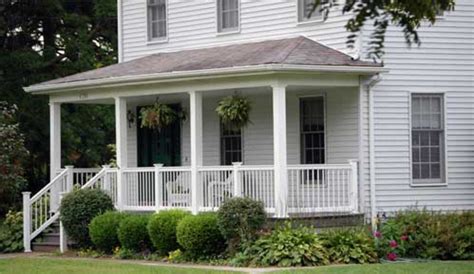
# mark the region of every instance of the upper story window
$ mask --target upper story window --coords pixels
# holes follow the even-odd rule
[[[314,0],[298,0],[298,21],[300,22],[319,21],[323,19],[320,11],[320,7],[317,8],[311,13],[313,6],[315,2]]]
[[[167,38],[167,0],[147,0],[148,24],[148,40],[152,41],[155,40],[162,40]]]
[[[413,184],[419,185],[428,184],[442,184],[444,176],[444,132],[443,96],[440,94],[412,94],[412,156],[412,174]]]
[[[222,33],[225,32],[234,32],[239,30],[240,18],[240,5],[239,0],[217,0],[217,10],[218,28],[218,32]]]

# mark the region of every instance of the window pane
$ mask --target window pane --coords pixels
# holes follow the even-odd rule
[[[419,133],[421,138],[420,139],[420,145],[423,146],[428,146],[429,144],[429,132],[426,132],[424,131]]]
[[[430,144],[432,145],[439,146],[440,144],[440,132],[435,131],[430,133]]]
[[[440,152],[439,147],[434,147],[430,148],[430,161],[433,162],[439,162],[440,160]]]
[[[431,178],[436,179],[437,179],[441,178],[440,165],[438,164],[432,164],[431,167]]]
[[[430,149],[427,147],[422,147],[421,149],[420,162],[429,162],[429,157]]]
[[[413,174],[413,179],[419,179],[420,177],[420,165],[418,164],[413,164],[412,172]]]
[[[415,162],[420,162],[420,149],[418,148],[413,148],[412,151],[413,149],[412,154],[412,161]]]
[[[429,179],[430,177],[430,165],[428,164],[421,164],[421,173],[420,178],[425,179]]]

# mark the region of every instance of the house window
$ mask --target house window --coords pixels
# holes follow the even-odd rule
[[[302,164],[325,164],[325,132],[324,97],[309,97],[309,98],[300,98],[300,123],[301,145],[301,160]]]
[[[241,128],[237,129],[221,123],[221,165],[232,165],[233,162],[242,162],[242,132]]]
[[[238,31],[239,27],[239,4],[240,6],[239,0],[217,0],[217,6],[218,28],[218,32],[229,32]]]
[[[167,14],[166,10],[167,6],[166,0],[148,0],[148,34],[149,40],[159,40],[166,39],[167,35]]]
[[[314,0],[298,0],[298,21],[300,22],[315,21],[322,20],[322,15],[320,11],[320,6],[319,6],[311,13],[313,6],[315,2]]]
[[[443,183],[444,158],[443,154],[444,140],[444,130],[443,96],[439,94],[412,94],[412,101],[412,174],[413,184],[424,184]]]

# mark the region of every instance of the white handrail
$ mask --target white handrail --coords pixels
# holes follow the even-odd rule
[[[106,174],[107,170],[105,167],[101,170],[92,178],[85,184],[80,188],[84,189],[88,188],[93,187],[93,186],[96,182]]]
[[[66,175],[67,171],[66,169],[62,171],[62,172],[52,179],[50,183],[49,183],[33,196],[30,200],[30,205],[36,201],[42,196],[49,190],[51,189],[53,185]]]

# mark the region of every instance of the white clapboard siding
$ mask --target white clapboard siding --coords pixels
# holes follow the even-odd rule
[[[163,51],[174,51],[183,49],[210,46],[249,41],[271,39],[300,35],[304,35],[336,49],[346,50],[345,42],[347,35],[343,30],[349,15],[342,15],[341,8],[336,8],[331,12],[330,17],[326,22],[314,22],[303,24],[297,24],[297,0],[273,1],[241,1],[241,17],[240,32],[236,34],[218,35],[216,23],[216,1],[186,1],[168,0],[168,40],[163,43],[147,43],[146,0],[123,0],[123,33],[122,37],[123,53],[123,61],[131,60],[136,58]]]
[[[474,209],[474,2],[469,0],[458,0],[454,11],[449,12],[432,27],[424,26],[419,32],[422,43],[421,48],[414,45],[409,49],[404,42],[403,35],[397,28],[389,28],[386,38],[384,64],[391,71],[383,76],[383,80],[374,87],[375,139],[375,156],[376,204],[378,212],[388,212],[416,206],[439,210],[457,210]],[[439,187],[410,187],[410,122],[409,103],[411,92],[441,92],[445,94],[446,138],[448,185]],[[369,184],[368,165],[364,160],[364,167],[365,185]],[[371,28],[365,28],[364,44],[367,45]],[[369,202],[369,192],[367,188],[365,200]],[[364,126],[365,139],[368,133]],[[365,203],[368,208],[370,203]]]
[[[358,159],[358,88],[332,88],[323,90],[287,92],[287,128],[288,164],[300,164],[299,105],[299,98],[309,96],[325,96],[326,104],[327,148],[326,155],[328,164],[347,164],[349,159]],[[251,122],[243,131],[244,165],[273,165],[273,142],[272,99],[270,91],[253,93],[248,91],[248,96],[252,103]],[[219,119],[215,111],[218,101],[229,94],[220,94],[204,95],[203,102],[203,165],[208,166],[215,166],[220,165],[220,136]],[[181,165],[186,166],[190,165],[189,134],[189,118],[181,126],[181,151],[182,158]],[[136,125],[129,128],[128,137],[129,167],[137,166],[137,150]],[[178,101],[187,110],[189,104],[186,99]],[[136,110],[136,103],[128,108]],[[166,100],[166,95],[162,95],[162,99]]]

